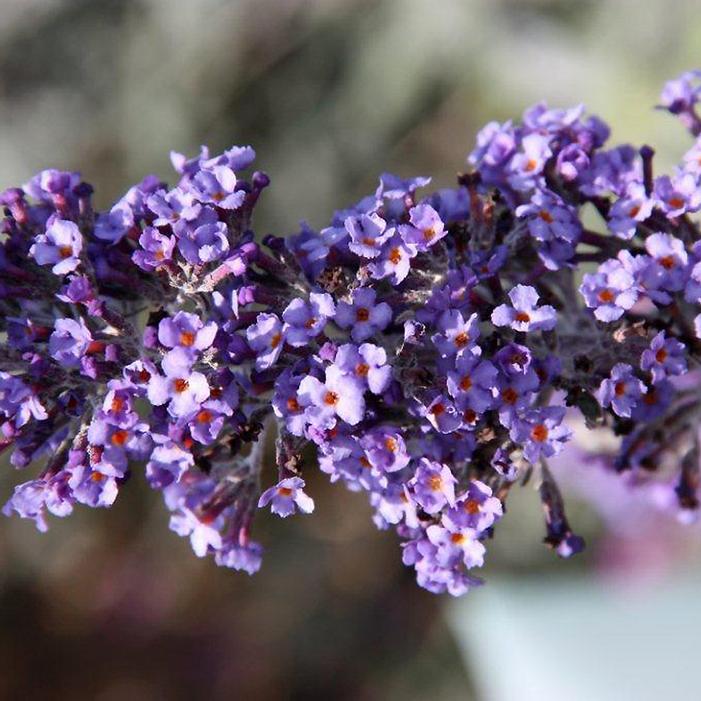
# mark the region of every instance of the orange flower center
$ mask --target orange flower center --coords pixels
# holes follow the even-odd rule
[[[116,431],[111,437],[111,443],[116,446],[123,446],[128,439],[129,435],[126,430],[121,429]]]
[[[472,386],[472,381],[470,377],[471,376],[465,375],[461,380],[459,384],[460,389],[464,391],[468,391]]]
[[[362,307],[357,309],[356,314],[356,319],[360,322],[364,322],[368,321],[370,313],[367,308]]]
[[[657,260],[661,266],[667,270],[671,269],[675,266],[675,262],[673,256],[666,256]]]
[[[442,481],[441,477],[436,475],[429,478],[429,486],[432,491],[440,491],[442,488]]]
[[[293,494],[293,490],[291,488],[285,487],[279,487],[277,490],[278,494],[283,497],[289,497]]]
[[[539,213],[540,218],[544,221],[549,224],[553,223],[554,219],[552,215],[546,210],[541,210]]]
[[[469,408],[464,411],[463,418],[464,422],[471,424],[475,422],[477,418],[476,412],[472,409]]]
[[[616,383],[614,387],[614,391],[615,395],[620,397],[624,395],[626,390],[626,383],[621,381]]]
[[[104,476],[101,472],[97,471],[91,473],[90,478],[93,482],[101,482],[104,477]]]
[[[474,499],[468,499],[464,504],[464,509],[467,513],[471,515],[477,515],[480,511],[480,506],[478,501]]]
[[[547,438],[549,433],[547,428],[542,424],[538,424],[532,429],[531,434],[532,439],[538,442],[544,442]]]
[[[195,340],[195,334],[189,331],[185,331],[180,333],[180,344],[186,347],[190,347],[194,344]]]
[[[176,378],[173,384],[174,388],[177,393],[181,393],[185,392],[188,388],[189,384],[187,380],[182,378]]]
[[[655,357],[656,361],[660,363],[662,363],[667,359],[668,355],[666,349],[662,348],[656,352]]]
[[[431,406],[430,413],[437,417],[444,413],[445,411],[445,407],[443,404],[439,402],[432,407]]]
[[[611,303],[615,298],[614,293],[609,289],[603,289],[598,295],[598,299],[603,303]]]
[[[212,419],[212,413],[207,410],[201,410],[196,417],[197,422],[202,424],[210,422]]]
[[[504,402],[508,404],[513,404],[518,400],[518,395],[516,391],[512,388],[507,388],[501,392],[501,396]]]
[[[451,542],[454,544],[460,544],[464,542],[465,538],[464,534],[458,533],[452,533],[450,537]]]
[[[684,203],[683,199],[679,197],[672,197],[668,202],[668,203],[671,207],[676,209],[682,207]]]
[[[300,406],[297,399],[293,397],[292,397],[287,400],[287,407],[288,411],[293,412],[297,412],[300,410]]]
[[[115,396],[112,400],[110,406],[110,410],[115,413],[119,413],[123,409],[125,401],[119,397]]]
[[[526,164],[525,169],[526,172],[531,172],[535,170],[537,166],[537,161],[534,159],[529,159]]]
[[[387,437],[384,442],[385,446],[388,451],[393,453],[397,451],[397,442],[394,438],[390,437]]]
[[[401,253],[399,247],[396,247],[391,250],[389,254],[388,259],[393,265],[397,265],[401,260]]]
[[[325,394],[323,399],[324,403],[330,406],[333,406],[337,404],[339,399],[338,395],[334,392],[328,390]]]
[[[58,250],[59,254],[62,259],[65,259],[71,256],[73,252],[72,248],[69,246],[61,246]]]
[[[370,369],[368,364],[364,363],[361,363],[357,365],[356,370],[356,374],[361,377],[364,377],[368,375]]]
[[[282,334],[278,332],[272,336],[270,343],[270,347],[273,349],[277,348],[281,340],[282,336]]]
[[[525,312],[521,311],[518,311],[515,317],[516,321],[524,323],[527,323],[531,321],[529,314]]]
[[[463,348],[468,344],[470,339],[469,334],[462,332],[455,336],[454,343],[458,348]]]

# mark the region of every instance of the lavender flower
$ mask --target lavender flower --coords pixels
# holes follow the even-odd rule
[[[43,265],[51,264],[53,273],[57,275],[64,275],[73,271],[80,265],[80,254],[82,250],[83,242],[82,234],[74,222],[56,218],[47,228],[45,233],[36,236],[29,252],[36,260],[38,264]]]
[[[646,389],[641,380],[634,376],[632,367],[624,363],[618,363],[612,368],[610,377],[601,382],[598,393],[598,398],[602,406],[606,408],[610,406],[613,412],[622,417],[630,417],[634,408]]]
[[[298,477],[282,479],[278,484],[262,493],[258,502],[258,507],[262,508],[270,505],[272,512],[284,518],[294,513],[298,509],[303,513],[312,513],[314,509],[314,502],[304,491],[305,481]]]
[[[376,303],[376,293],[374,289],[368,288],[358,288],[352,293],[351,302],[339,301],[337,305],[334,320],[337,325],[344,329],[350,328],[351,337],[357,344],[369,339],[378,331],[383,331],[388,325],[392,318],[392,308],[385,302]]]
[[[512,306],[504,304],[497,307],[492,313],[491,319],[493,324],[497,326],[509,326],[516,331],[525,332],[540,330],[550,330],[554,328],[557,322],[556,310],[550,305],[537,306],[539,295],[533,287],[521,285],[517,285],[508,293]]]

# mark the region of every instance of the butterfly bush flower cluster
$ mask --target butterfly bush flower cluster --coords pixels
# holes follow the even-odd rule
[[[252,169],[255,153],[240,146],[213,157],[205,147],[194,159],[174,153],[175,186],[147,176],[105,213],[93,209],[92,188],[75,173],[48,170],[0,195],[4,211],[0,240],[0,446],[23,477],[3,509],[47,527],[47,515],[66,517],[78,504],[107,508],[132,479],[144,479],[161,494],[174,532],[189,539],[196,556],[211,555],[219,565],[253,573],[261,566],[262,545],[253,538],[253,518],[261,510],[283,517],[311,513],[316,506],[306,481],[314,469],[368,498],[376,527],[397,531],[404,561],[425,589],[459,596],[481,581],[477,575],[515,484],[534,478],[542,502],[546,543],[564,558],[581,551],[585,541],[572,530],[548,461],[566,449],[576,416],[590,428],[609,427],[621,446],[607,461],[611,470],[658,482],[675,495],[676,510],[688,519],[698,508],[701,329],[701,238],[696,215],[701,206],[701,142],[696,141],[672,175],[656,174],[651,147],[607,146],[607,124],[578,107],[561,111],[539,104],[525,112],[521,123],[487,124],[455,187],[426,193],[429,179],[381,175],[376,191],[335,215],[318,231],[305,224],[291,236],[255,236],[252,215],[270,178]],[[665,86],[660,104],[700,139],[701,73],[691,72]],[[275,457],[266,458],[267,436],[275,440]]]

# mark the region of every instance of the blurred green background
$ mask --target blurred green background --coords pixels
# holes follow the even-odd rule
[[[432,175],[436,186],[451,185],[483,122],[518,117],[526,106],[543,98],[558,107],[582,102],[611,122],[614,139],[656,145],[659,165],[672,165],[688,144],[682,129],[653,108],[663,81],[700,62],[701,16],[693,0],[552,0],[279,0],[169,0],[0,0],[0,188],[21,183],[40,168],[77,169],[96,186],[98,204],[106,206],[146,173],[154,172],[172,182],[168,150],[194,153],[204,143],[216,151],[232,144],[252,144],[273,182],[257,212],[258,233],[289,233],[303,217],[321,227],[333,211],[374,189],[380,171]],[[83,509],[42,536],[28,523],[9,519],[0,524],[0,699],[124,699],[460,699],[480,697],[474,668],[464,662],[447,624],[442,600],[418,589],[402,566],[395,536],[373,530],[364,498],[314,478],[310,489],[318,505],[314,516],[281,522],[261,513],[255,532],[268,551],[262,571],[254,578],[217,569],[210,560],[197,561],[187,543],[168,531],[165,507],[144,485],[130,484],[111,511],[97,513]],[[515,494],[509,517],[490,548],[487,577],[518,575],[554,566],[572,577],[601,560],[601,549],[572,563],[556,563],[543,547],[537,500],[530,486]],[[21,477],[4,463],[0,486],[3,501]],[[579,522],[595,528],[598,518],[583,506]],[[687,547],[675,530],[673,551]],[[479,607],[479,590],[470,603]]]

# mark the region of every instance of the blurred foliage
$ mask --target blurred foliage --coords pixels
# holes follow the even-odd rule
[[[545,97],[554,106],[582,102],[611,121],[615,138],[656,144],[660,163],[671,164],[686,144],[682,130],[653,109],[661,83],[697,60],[701,21],[693,1],[631,0],[329,0],[239,0],[189,0],[1,0],[0,11],[0,187],[18,184],[43,166],[80,170],[96,186],[98,203],[105,206],[149,171],[172,181],[167,155],[170,149],[192,153],[204,142],[214,149],[250,142],[274,181],[259,212],[258,232],[289,233],[303,217],[320,227],[333,211],[373,189],[380,171],[433,175],[436,186],[450,185],[483,122],[517,117],[527,105]],[[364,498],[330,486],[319,475],[310,482],[318,513],[283,522],[261,514],[255,532],[268,549],[262,572],[254,578],[221,570],[192,556],[188,544],[167,530],[167,511],[137,477],[108,513],[79,511],[68,521],[53,520],[51,533],[40,536],[27,522],[3,521],[0,537],[0,698],[141,699],[466,699],[471,687],[441,616],[441,601],[418,589],[402,564],[394,536],[374,531]],[[537,499],[530,487],[517,494],[491,548],[488,569],[548,567],[554,558],[542,546]],[[4,465],[0,485],[4,500],[18,476]],[[570,573],[584,562],[563,565]]]

